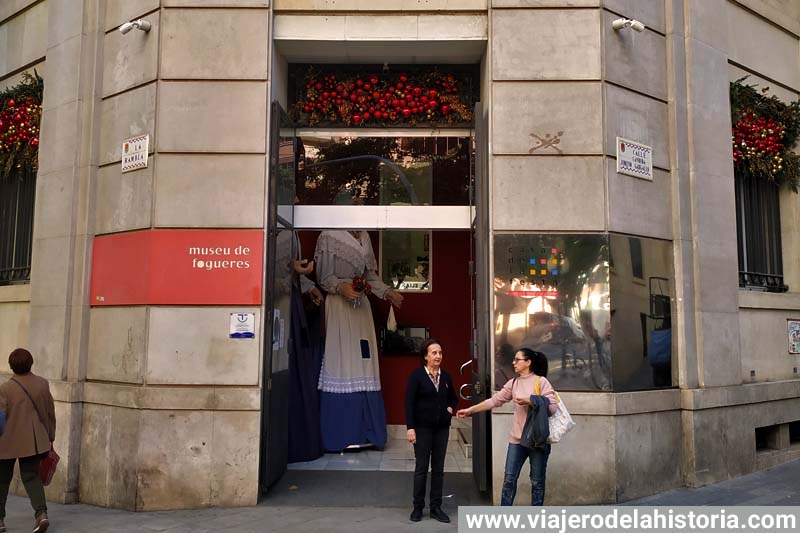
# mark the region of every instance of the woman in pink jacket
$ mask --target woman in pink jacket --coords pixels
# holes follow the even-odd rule
[[[513,366],[518,377],[510,380],[492,397],[480,403],[456,412],[459,418],[498,407],[510,401],[514,401],[514,412],[507,453],[501,499],[501,505],[508,506],[513,505],[519,476],[526,459],[530,459],[531,499],[531,506],[542,506],[544,501],[547,462],[550,452],[550,443],[534,448],[528,448],[520,445],[520,439],[530,405],[530,397],[536,394],[536,384],[538,380],[539,395],[546,397],[550,402],[549,407],[550,414],[555,413],[557,408],[554,389],[547,379],[548,365],[546,356],[542,353],[525,348],[521,348],[514,355]]]

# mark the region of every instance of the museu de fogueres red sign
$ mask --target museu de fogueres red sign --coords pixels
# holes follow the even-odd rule
[[[143,230],[95,237],[93,246],[92,277],[90,300],[92,306],[145,305],[260,305],[262,300],[263,252],[264,231],[260,230]]]

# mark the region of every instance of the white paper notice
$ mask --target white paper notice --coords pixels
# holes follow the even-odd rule
[[[230,313],[230,338],[255,338],[255,313]]]

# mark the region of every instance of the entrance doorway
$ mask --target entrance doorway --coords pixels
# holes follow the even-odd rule
[[[445,352],[444,365],[461,393],[460,408],[485,397],[486,356],[477,316],[488,317],[487,297],[479,310],[476,280],[486,278],[485,263],[476,260],[476,232],[481,231],[476,189],[475,132],[471,130],[433,132],[387,130],[366,132],[291,129],[277,103],[274,107],[267,278],[266,282],[264,394],[262,423],[261,484],[266,503],[285,504],[306,499],[297,497],[301,488],[310,505],[339,505],[343,486],[370,488],[358,501],[365,505],[408,505],[414,461],[413,448],[406,440],[404,404],[406,384],[411,371],[422,363],[415,349],[427,336],[439,339]],[[323,439],[311,430],[297,430],[296,416],[305,416],[291,399],[304,397],[314,411],[313,379],[307,377],[319,373],[298,361],[298,317],[301,307],[311,345],[321,350],[324,334],[332,335],[321,310],[298,296],[309,283],[325,288],[316,271],[298,276],[293,261],[313,260],[322,233],[365,235],[375,253],[375,272],[381,282],[399,291],[404,297],[403,307],[390,313],[390,304],[373,296],[368,299],[374,328],[382,404],[385,411],[385,439],[366,437],[346,445],[319,445],[319,452],[297,458],[292,442]],[[452,482],[460,504],[477,501],[479,491],[487,491],[489,437],[487,419],[454,420],[445,467],[445,494]],[[298,385],[298,374],[306,374],[305,385]],[[323,409],[316,411],[324,428]],[[309,365],[319,364],[312,356]]]

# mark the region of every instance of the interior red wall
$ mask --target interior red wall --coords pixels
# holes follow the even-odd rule
[[[432,255],[431,270],[433,291],[429,293],[404,293],[405,300],[402,309],[395,309],[395,317],[399,325],[429,326],[431,336],[441,341],[444,353],[443,366],[452,377],[457,391],[463,383],[469,382],[467,372],[464,377],[458,374],[459,366],[470,359],[469,347],[470,333],[470,284],[469,271],[470,249],[470,233],[462,231],[439,231],[432,234]],[[421,364],[421,359],[415,355],[380,355],[381,382],[388,424],[405,424],[404,402],[406,386],[409,374]],[[376,329],[376,337],[380,340],[380,331],[385,326],[390,304],[372,296],[371,301]],[[310,259],[313,255],[314,246],[319,232],[306,232],[299,234],[304,258]],[[375,252],[379,253],[378,232],[370,232]],[[461,401],[460,407],[466,407],[468,403]]]

